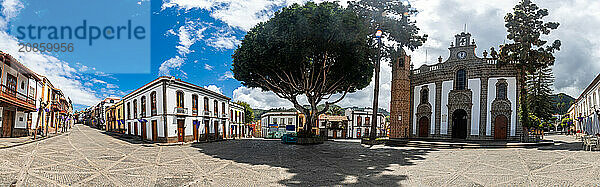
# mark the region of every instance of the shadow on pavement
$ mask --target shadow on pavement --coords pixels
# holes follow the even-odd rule
[[[278,182],[283,185],[314,186],[353,185],[367,186],[380,185],[398,185],[398,182],[407,179],[406,175],[392,175],[393,171],[390,167],[414,165],[413,160],[425,160],[423,156],[434,150],[430,149],[400,149],[385,147],[370,148],[357,143],[337,142],[329,142],[319,145],[291,145],[283,144],[278,141],[250,140],[237,140],[233,141],[218,142],[207,144],[196,144],[191,147],[198,148],[200,152],[219,159],[231,160],[235,162],[256,165],[264,165],[283,168],[292,175]]]
[[[583,151],[583,146],[582,142],[567,142],[558,140],[554,140],[554,145],[550,146],[545,146],[536,148],[539,150],[559,150],[578,151]]]
[[[131,144],[149,144],[146,142],[142,141],[140,136],[136,136],[124,134],[116,133],[117,132],[112,132],[100,131],[101,133],[112,137],[119,140],[127,142]]]

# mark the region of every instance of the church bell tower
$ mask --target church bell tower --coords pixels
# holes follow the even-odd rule
[[[390,122],[390,138],[409,138],[410,116],[410,102],[411,98],[410,91],[410,82],[409,78],[410,72],[410,56],[407,56],[403,50],[401,56],[401,57],[392,63],[392,82],[391,89]]]

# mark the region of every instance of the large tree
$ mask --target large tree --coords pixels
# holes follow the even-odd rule
[[[375,66],[375,76],[373,104],[373,113],[371,125],[370,138],[372,139],[376,137],[377,117],[379,89],[379,63],[380,59],[384,59],[392,61],[403,60],[401,57],[404,53],[404,47],[412,51],[423,45],[427,38],[427,35],[419,35],[419,29],[416,25],[416,22],[410,19],[411,16],[417,13],[417,10],[411,7],[408,1],[390,0],[361,0],[359,1],[349,1],[349,9],[354,11],[366,21],[365,23],[371,32],[367,33],[367,37],[373,38],[375,31],[382,30],[382,38],[385,38],[386,42],[379,42],[379,46],[376,45],[377,40],[370,40],[370,46],[374,47],[380,47],[381,50],[376,58],[372,59]],[[400,67],[405,62],[399,61]]]
[[[242,101],[238,101],[235,103],[241,105],[244,109],[244,123],[247,124],[251,123],[254,119],[254,112],[253,110],[248,103]]]
[[[369,31],[361,18],[354,12],[342,7],[336,2],[326,2],[318,4],[309,2],[304,5],[295,4],[284,8],[274,14],[272,18],[253,27],[247,34],[233,56],[233,72],[236,79],[241,81],[243,85],[254,88],[260,88],[264,91],[271,91],[280,97],[290,101],[295,108],[306,115],[307,122],[304,129],[307,134],[312,134],[311,128],[316,122],[318,115],[328,111],[329,106],[342,100],[346,94],[366,87],[369,83],[373,74],[373,65],[370,60],[374,51],[369,45],[369,38],[365,37]],[[297,99],[304,95],[310,107],[304,107]],[[322,110],[317,110],[317,105],[324,102],[325,106]]]
[[[506,26],[508,34],[506,37],[514,42],[501,46],[498,63],[501,65],[514,62],[519,70],[519,77],[518,77],[520,92],[519,111],[520,121],[523,127],[530,127],[529,112],[527,105],[527,97],[526,80],[528,74],[534,74],[536,71],[544,69],[553,65],[555,61],[554,52],[560,49],[561,44],[559,40],[555,40],[552,44],[546,45],[547,41],[542,39],[540,36],[547,35],[553,30],[558,28],[559,23],[555,22],[547,22],[542,19],[548,15],[548,10],[540,8],[529,0],[522,0],[513,8],[514,12],[507,14],[505,18]]]
[[[536,71],[532,74],[528,76],[528,80],[526,81],[528,93],[527,98],[527,107],[530,113],[545,121],[550,121],[553,114],[554,108],[551,97],[550,98],[552,91],[551,87],[553,84],[553,77],[551,68],[547,67]]]

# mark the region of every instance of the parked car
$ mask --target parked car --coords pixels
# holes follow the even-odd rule
[[[282,143],[297,143],[297,134],[293,132],[289,133],[287,133],[283,135],[281,139],[282,141]]]

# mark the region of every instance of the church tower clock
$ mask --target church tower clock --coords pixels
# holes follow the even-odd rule
[[[409,138],[410,116],[410,103],[411,99],[410,90],[410,82],[409,78],[410,72],[410,56],[407,56],[403,50],[401,57],[392,63],[392,82],[391,89],[390,122],[390,138]]]

